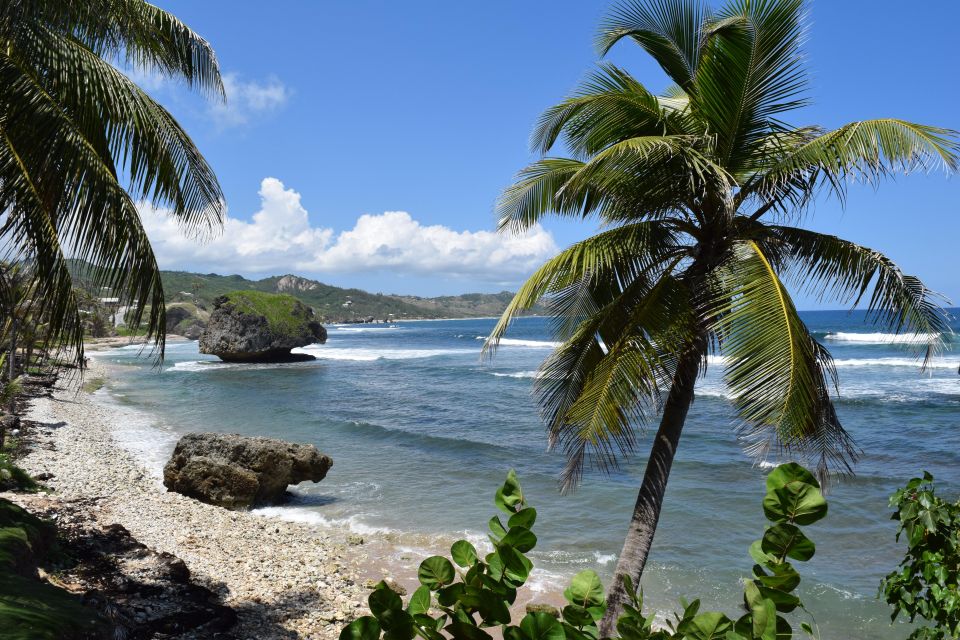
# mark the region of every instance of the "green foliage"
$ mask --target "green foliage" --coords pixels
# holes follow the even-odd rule
[[[425,559],[418,574],[421,585],[411,596],[408,605],[383,581],[378,584],[368,598],[371,615],[359,618],[342,629],[340,640],[410,640],[417,635],[425,640],[440,640],[446,637],[465,640],[490,640],[488,629],[499,627],[504,640],[598,640],[598,624],[606,610],[605,590],[597,574],[589,569],[574,576],[563,594],[567,602],[559,619],[544,612],[529,612],[514,626],[510,610],[533,567],[526,554],[534,548],[536,511],[526,503],[517,475],[512,470],[495,494],[494,505],[508,517],[506,523],[497,515],[488,522],[493,551],[481,559],[471,542],[460,540],[451,545],[452,562],[438,555]],[[735,619],[720,612],[700,612],[700,600],[691,601],[663,629],[654,629],[654,614],[643,614],[643,595],[626,578],[629,600],[615,627],[623,640],[781,640],[792,637],[793,625],[787,616],[803,607],[795,592],[801,577],[789,560],[804,561],[814,556],[816,546],[800,529],[827,516],[827,504],[813,475],[797,463],[787,463],[768,474],[763,511],[771,524],[749,550],[755,561],[752,578],[744,582],[744,614]],[[800,622],[800,629],[812,636],[811,626]]]
[[[897,540],[903,537],[907,545],[907,551],[900,565],[882,580],[879,594],[894,608],[890,621],[894,621],[902,614],[912,622],[919,618],[928,621],[929,626],[916,628],[909,636],[911,640],[937,640],[960,637],[960,537],[960,502],[947,502],[936,495],[933,475],[925,472],[922,478],[914,478],[890,497],[890,505],[895,511],[892,518],[898,522]]]
[[[95,3],[79,0],[0,3],[0,83],[4,88],[4,116],[0,121],[0,211],[9,212],[2,230],[2,243],[13,260],[30,260],[41,289],[33,302],[49,323],[50,335],[69,344],[78,364],[83,356],[84,325],[67,260],[68,255],[92,265],[84,276],[94,291],[107,286],[124,306],[134,306],[135,324],[139,324],[147,305],[151,309],[144,322],[161,351],[164,340],[164,296],[158,266],[136,204],[143,199],[166,211],[186,233],[203,236],[219,227],[226,212],[223,194],[213,172],[188,135],[170,114],[117,68],[149,69],[223,97],[224,93],[216,58],[208,42],[167,12],[143,0],[116,0]]]
[[[50,549],[56,537],[56,529],[52,524],[36,517],[10,502],[0,499],[0,626],[3,638],[14,640],[57,640],[89,637],[99,623],[93,611],[82,606],[79,599],[65,591],[32,576],[36,565]]]
[[[218,299],[223,300],[237,310],[246,314],[262,316],[266,318],[270,330],[279,334],[298,334],[303,332],[304,324],[313,319],[310,309],[296,298],[287,294],[278,294],[255,291],[233,291]]]
[[[0,453],[0,491],[13,491],[34,492],[38,490],[39,486],[35,480],[25,471],[13,463],[7,453]],[[5,450],[12,447],[10,441],[5,444]]]

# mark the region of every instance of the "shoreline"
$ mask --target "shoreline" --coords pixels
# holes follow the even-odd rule
[[[371,549],[351,545],[350,532],[313,526],[247,511],[230,511],[166,491],[153,473],[115,439],[116,413],[80,388],[81,380],[63,378],[52,397],[34,399],[26,417],[37,423],[31,451],[17,461],[30,475],[54,474],[45,484],[55,491],[50,497],[67,502],[90,503],[90,520],[120,523],[139,541],[155,551],[171,553],[184,561],[197,582],[209,588],[238,613],[237,631],[244,637],[269,638],[336,638],[345,622],[365,613],[368,589],[362,576],[371,571],[366,560]],[[110,368],[91,358],[86,378],[111,377]]]

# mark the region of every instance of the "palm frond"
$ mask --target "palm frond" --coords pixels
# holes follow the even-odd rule
[[[636,429],[643,426],[659,410],[662,388],[669,385],[679,344],[689,340],[690,315],[690,297],[682,283],[667,271],[654,281],[639,279],[619,293],[597,301],[599,310],[585,319],[573,334],[542,364],[533,389],[548,429],[550,446],[562,450],[568,459],[562,475],[562,488],[568,492],[578,484],[587,463],[606,471],[618,467],[618,457],[631,454],[635,445]]]
[[[9,35],[29,25],[42,24],[59,33],[73,36],[102,58],[123,58],[131,66],[152,70],[172,78],[176,78],[209,93],[223,97],[224,90],[217,60],[210,44],[168,12],[142,0],[20,0],[0,5],[0,33]]]
[[[628,138],[643,136],[688,134],[693,133],[685,128],[689,121],[681,115],[685,103],[677,98],[660,98],[651,93],[626,71],[612,64],[604,64],[589,76],[574,95],[546,111],[541,117],[531,138],[531,147],[543,154],[547,154],[561,137],[576,157],[585,157],[610,145]]]
[[[601,285],[622,290],[643,273],[654,269],[677,255],[676,233],[671,225],[653,220],[616,227],[574,244],[546,262],[518,290],[484,344],[483,350],[486,355],[492,355],[516,314],[531,307],[546,297],[570,295],[570,287],[587,287],[588,292]],[[573,306],[567,308],[567,313],[573,313]]]
[[[810,201],[821,181],[826,180],[834,195],[844,202],[848,182],[859,181],[874,184],[893,173],[906,173],[917,170],[930,170],[941,167],[952,174],[960,169],[960,134],[956,131],[894,119],[879,119],[854,122],[817,136],[793,148],[770,156],[776,160],[744,187],[744,193],[785,210],[787,205]]]
[[[859,454],[851,438],[839,422],[830,398],[827,380],[833,377],[830,355],[812,337],[797,313],[789,294],[758,244],[749,240],[737,246],[715,283],[711,323],[726,361],[725,380],[743,425],[742,434],[752,444],[746,449],[754,455],[765,456],[767,444],[773,441],[783,450],[813,458],[822,477],[829,469],[850,472]]]
[[[694,87],[689,91],[694,112],[704,119],[710,131],[716,136],[717,162],[738,176],[763,159],[762,143],[767,133],[784,128],[777,119],[781,114],[804,105],[806,100],[802,96],[807,84],[801,49],[804,31],[803,0],[734,0],[719,14],[724,26],[709,39]]]
[[[821,299],[831,298],[854,308],[866,301],[866,320],[894,333],[908,333],[917,336],[917,347],[923,347],[923,369],[944,345],[944,335],[950,332],[950,325],[942,305],[947,302],[942,297],[926,288],[919,278],[905,274],[890,258],[879,252],[838,237],[793,227],[772,226],[767,228],[772,236],[785,245],[790,259],[795,263],[793,271],[796,282]]]
[[[695,0],[626,0],[613,6],[606,18],[602,21],[595,41],[596,47],[601,55],[605,55],[616,43],[625,38],[632,39],[653,57],[673,82],[687,90],[691,87],[696,76],[706,35],[703,26],[709,14],[706,4]]]

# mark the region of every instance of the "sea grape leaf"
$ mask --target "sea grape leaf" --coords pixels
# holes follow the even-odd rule
[[[470,623],[459,620],[454,620],[444,629],[449,633],[457,640],[492,640],[492,636],[483,630]]]
[[[431,605],[431,593],[428,587],[424,586],[420,586],[415,590],[410,599],[407,610],[410,614],[415,616],[419,614],[423,614],[427,612]]]
[[[797,526],[787,523],[779,523],[767,529],[761,541],[761,550],[765,553],[775,555],[779,560],[788,557],[795,560],[806,561],[811,559],[815,553],[815,545]]]
[[[462,567],[470,567],[477,563],[478,559],[478,555],[474,546],[468,540],[458,540],[451,546],[451,556],[456,564]]]
[[[498,508],[505,513],[512,514],[518,511],[517,506],[522,506],[523,500],[522,491],[515,471],[512,468],[508,473],[503,486],[496,491],[495,498],[495,503]]]
[[[599,606],[605,603],[604,593],[602,584],[597,574],[591,570],[585,570],[575,575],[571,581],[569,587],[564,591],[564,595],[570,603],[579,605],[584,607]]]
[[[379,619],[385,612],[395,610],[403,610],[403,604],[400,596],[383,581],[380,581],[375,587],[368,597],[368,605],[372,614]]]
[[[363,616],[353,621],[343,628],[339,636],[339,640],[379,640],[381,631],[381,628],[376,618],[372,616]]]
[[[508,545],[523,553],[530,551],[536,546],[537,539],[534,533],[525,527],[519,526],[513,526],[500,542],[500,544]]]
[[[431,556],[424,560],[419,567],[418,576],[421,583],[432,591],[435,591],[446,585],[451,584],[454,580],[456,575],[454,567],[447,559],[440,556]]]
[[[766,487],[768,492],[774,491],[795,483],[811,485],[819,489],[820,485],[816,478],[806,469],[802,466],[794,462],[781,464],[768,474],[766,481]]]
[[[563,628],[557,619],[547,613],[539,612],[527,614],[520,622],[520,628],[526,640],[565,640],[565,634]]]
[[[533,507],[525,507],[525,508],[511,515],[508,521],[508,527],[524,527],[531,530],[536,520],[537,512]]]
[[[768,492],[763,501],[763,507],[766,517],[774,522],[788,522],[804,525],[812,524],[826,516],[828,508],[827,503],[820,491],[816,486],[806,483],[792,482]]]

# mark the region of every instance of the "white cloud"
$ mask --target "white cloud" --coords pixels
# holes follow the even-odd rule
[[[218,127],[223,128],[247,124],[253,118],[275,111],[285,105],[292,94],[292,90],[276,77],[270,77],[262,82],[254,80],[249,81],[243,80],[237,73],[227,73],[222,77],[227,101],[211,100],[208,113]]]
[[[460,278],[491,284],[514,284],[523,279],[558,250],[552,235],[538,224],[525,235],[500,234],[492,231],[456,231],[442,225],[422,225],[407,212],[397,211],[360,215],[352,229],[335,233],[332,229],[312,226],[299,194],[274,178],[264,178],[260,187],[261,207],[248,222],[228,217],[222,234],[203,245],[183,236],[174,220],[147,204],[141,205],[145,225],[162,268],[265,275],[293,272],[303,275],[387,271],[393,275],[424,275],[436,278]]]

